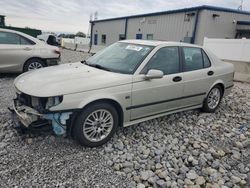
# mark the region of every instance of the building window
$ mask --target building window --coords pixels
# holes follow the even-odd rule
[[[97,45],[98,43],[98,34],[94,34],[94,45]]]
[[[106,35],[102,35],[101,43],[104,45],[106,44]]]
[[[136,34],[136,39],[142,39],[142,34]]]
[[[120,34],[119,36],[119,40],[125,40],[126,38],[124,34]]]
[[[153,40],[153,34],[147,34],[147,40]]]

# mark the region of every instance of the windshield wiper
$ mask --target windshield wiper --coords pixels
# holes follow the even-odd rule
[[[86,64],[88,65],[92,67],[93,67],[104,70],[108,71],[112,71],[111,70],[98,64]]]
[[[111,70],[98,64],[89,64],[86,60],[82,60],[81,63],[86,65],[100,69],[108,71],[112,71]]]

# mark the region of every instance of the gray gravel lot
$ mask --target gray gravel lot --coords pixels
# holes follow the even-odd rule
[[[62,49],[61,58],[61,62],[64,63],[70,63],[80,61],[85,59],[90,56],[88,53],[79,52],[70,50]]]
[[[213,114],[202,113],[198,110],[183,112],[156,119],[126,128],[120,128],[112,140],[102,147],[91,149],[78,146],[75,142],[70,139],[57,137],[50,133],[46,134],[33,134],[19,135],[12,127],[12,121],[7,108],[11,105],[14,94],[12,85],[15,75],[4,75],[0,80],[0,187],[26,187],[30,186],[39,187],[137,187],[204,187],[208,188],[221,187],[250,187],[250,84],[236,82],[231,94],[223,99],[219,109]],[[81,53],[63,50],[62,62],[75,62],[87,56]]]

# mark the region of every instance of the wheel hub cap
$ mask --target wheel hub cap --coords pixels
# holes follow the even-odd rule
[[[102,110],[98,110],[94,111],[88,115],[84,122],[83,127],[83,133],[84,135],[89,141],[96,142],[100,141],[104,139],[108,136],[112,129],[114,125],[114,120],[112,114],[108,111],[104,109],[100,109]]]
[[[33,70],[39,69],[43,67],[41,63],[37,62],[33,62],[29,64],[31,65],[28,66],[28,71]]]
[[[220,90],[217,88],[213,88],[210,92],[208,96],[208,104],[209,108],[214,109],[217,107],[220,101],[221,95]]]

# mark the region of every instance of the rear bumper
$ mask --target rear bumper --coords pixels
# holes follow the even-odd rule
[[[45,60],[47,65],[50,66],[58,65],[59,64],[61,59],[59,58],[50,58]]]

